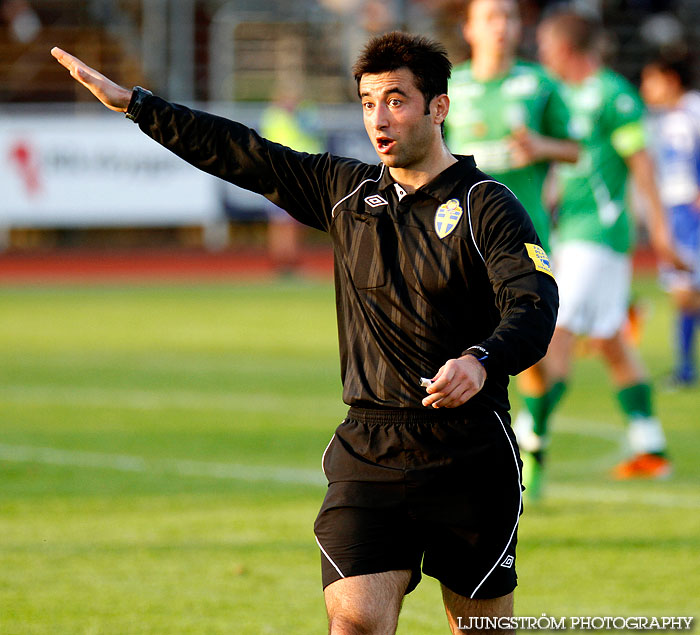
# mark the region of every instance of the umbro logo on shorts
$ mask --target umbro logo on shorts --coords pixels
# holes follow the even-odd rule
[[[372,195],[364,199],[367,204],[371,207],[374,208],[385,205],[388,205],[388,201],[379,195]]]
[[[514,558],[512,555],[508,555],[503,561],[500,566],[503,567],[507,568],[511,568],[513,566],[514,562]]]

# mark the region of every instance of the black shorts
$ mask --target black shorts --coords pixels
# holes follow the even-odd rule
[[[407,594],[416,587],[423,573],[435,578],[455,593],[472,598],[496,598],[510,593],[516,587],[515,551],[522,498],[520,457],[507,415],[494,413],[459,418],[447,411],[382,411],[351,408],[348,416],[338,428],[323,456],[323,467],[330,485],[313,529],[321,551],[323,586],[345,577],[397,570],[413,571]]]

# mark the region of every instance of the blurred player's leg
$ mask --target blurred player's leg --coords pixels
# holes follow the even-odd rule
[[[674,289],[672,293],[673,301],[678,311],[675,334],[676,344],[676,357],[672,380],[674,384],[684,386],[694,383],[697,379],[697,365],[695,349],[695,343],[697,326],[700,319],[700,291],[688,287]]]
[[[542,483],[541,484],[544,449],[548,442],[546,422],[543,417],[546,402],[547,384],[542,362],[519,374],[517,378],[518,389],[521,395],[524,408],[520,410],[513,425],[520,448],[520,452],[523,463],[522,478],[525,489],[523,496],[530,501],[540,499]]]
[[[554,380],[568,378],[574,343],[574,333],[587,334],[592,344],[602,355],[610,371],[613,385],[620,405],[628,424],[628,436],[632,457],[617,467],[614,472],[615,478],[660,478],[670,475],[671,466],[666,455],[666,442],[660,422],[654,415],[652,404],[652,391],[645,368],[633,346],[628,343],[623,334],[627,313],[631,273],[630,258],[604,246],[584,243],[563,245],[560,250],[556,268],[560,285],[560,308],[557,328],[547,356],[548,371]],[[607,284],[600,286],[600,280],[605,280]]]
[[[557,327],[555,331],[547,353],[546,362],[547,375],[552,378],[550,386],[539,397],[531,398],[523,397],[526,407],[518,416],[514,424],[514,428],[520,449],[523,466],[522,479],[525,487],[524,498],[530,502],[542,498],[545,460],[549,441],[550,418],[564,395],[566,388],[566,380],[570,372],[576,336],[567,329]],[[533,387],[538,384],[530,383],[532,374],[523,385]]]
[[[646,372],[636,352],[626,342],[622,334],[618,332],[613,338],[598,340],[597,344],[610,370],[620,406],[627,420],[629,446],[632,453],[631,458],[618,465],[613,472],[614,477],[620,479],[647,478],[662,478],[670,475],[671,465],[666,455],[667,451],[665,436],[660,422],[654,415],[652,400],[652,388],[646,377]]]
[[[697,316],[692,313],[682,312],[678,314],[677,323],[677,353],[678,357],[674,372],[675,378],[681,385],[688,385],[693,383],[697,379],[697,374],[694,350],[694,344]]]
[[[630,301],[628,306],[627,319],[624,328],[624,335],[631,345],[638,347],[642,339],[645,315],[644,309],[639,300],[633,297]]]

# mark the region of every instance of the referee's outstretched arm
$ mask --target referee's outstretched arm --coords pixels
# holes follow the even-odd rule
[[[127,89],[115,83],[74,56],[55,46],[50,52],[64,67],[70,71],[70,75],[89,90],[92,94],[108,108],[118,112],[126,112],[132,96],[132,90]]]

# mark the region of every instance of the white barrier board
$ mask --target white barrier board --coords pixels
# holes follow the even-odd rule
[[[116,114],[112,116],[82,115],[18,115],[0,118],[0,226],[9,227],[182,225],[205,223],[221,215],[221,181],[192,167],[145,136],[134,124]]]

